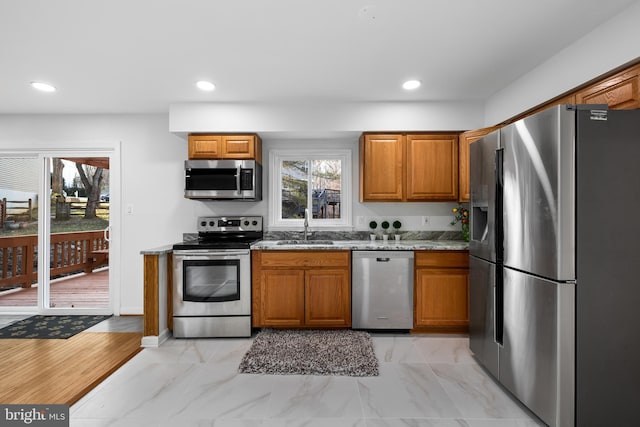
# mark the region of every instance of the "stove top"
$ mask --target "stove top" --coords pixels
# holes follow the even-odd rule
[[[258,216],[226,216],[224,217],[199,217],[197,225],[198,235],[198,240],[181,242],[173,246],[173,250],[214,249],[248,249],[250,245],[263,239],[262,217]]]

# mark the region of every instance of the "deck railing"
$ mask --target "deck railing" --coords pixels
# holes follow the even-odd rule
[[[96,267],[94,252],[108,250],[108,243],[105,239],[103,231],[86,231],[81,232],[57,233],[51,234],[50,271],[50,278],[59,277],[66,274],[84,271],[89,272]],[[37,264],[38,238],[34,235],[6,237],[0,237],[0,288],[15,286],[26,288],[37,282]]]

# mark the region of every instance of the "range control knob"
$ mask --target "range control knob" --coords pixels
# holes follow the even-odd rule
[[[209,224],[210,227],[214,227],[215,225],[215,221],[210,221]]]
[[[199,224],[203,227],[205,227],[207,223],[206,221],[203,221]]]
[[[257,220],[253,220],[252,223],[252,225],[257,226],[258,224]]]
[[[245,226],[248,226],[250,224],[249,221],[245,220],[244,223]]]

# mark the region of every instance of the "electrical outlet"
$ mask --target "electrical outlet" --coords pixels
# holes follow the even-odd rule
[[[422,216],[422,225],[429,225],[430,223],[430,217],[428,216]]]
[[[365,224],[365,217],[363,216],[357,216],[356,222],[357,226],[364,226]]]

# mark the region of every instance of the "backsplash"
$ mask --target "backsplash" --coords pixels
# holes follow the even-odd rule
[[[462,231],[402,231],[397,234],[401,234],[401,240],[463,240]],[[370,231],[311,231],[314,233],[308,238],[311,240],[370,240]],[[264,240],[296,240],[303,239],[303,231],[269,231],[264,233]],[[376,240],[382,240],[382,232],[376,233]]]
[[[401,236],[401,240],[433,240],[462,241],[463,237],[461,231],[408,231],[404,232],[398,232]],[[370,232],[358,231],[313,231],[313,235],[308,238],[311,240],[370,240]],[[303,239],[303,231],[269,231],[264,233],[264,240],[299,240]],[[198,241],[198,233],[183,233],[183,239],[185,242],[190,241]],[[382,233],[376,233],[376,240],[382,240]]]

